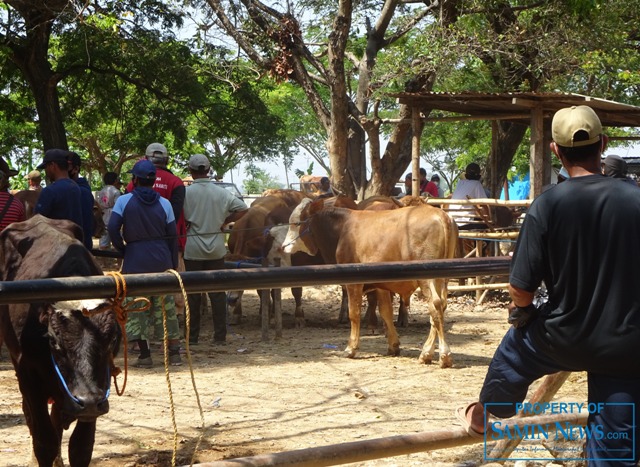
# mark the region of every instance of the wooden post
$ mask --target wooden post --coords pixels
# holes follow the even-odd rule
[[[567,379],[571,372],[560,372],[546,376],[543,382],[530,399],[529,403],[541,403],[550,402],[557,392]],[[512,439],[504,439],[496,443],[490,454],[490,459],[506,459],[498,461],[503,464],[519,444],[521,440],[516,437]],[[520,412],[516,418],[524,418],[525,416]]]
[[[412,107],[412,196],[417,197],[420,195],[420,178],[419,174],[420,164],[420,148],[421,126],[420,110],[416,107]]]
[[[273,300],[275,328],[275,339],[282,339],[282,319],[281,296],[281,290],[282,289],[278,288],[273,290]],[[274,258],[274,267],[281,267],[281,258]]]
[[[260,301],[262,332],[262,341],[264,342],[269,341],[269,313],[270,293],[270,289],[264,289],[259,291]],[[262,260],[262,267],[268,267],[268,261],[265,257]]]

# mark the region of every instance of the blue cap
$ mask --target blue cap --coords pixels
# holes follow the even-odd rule
[[[132,173],[135,177],[143,179],[151,180],[155,180],[156,176],[156,169],[153,163],[148,160],[144,159],[137,162],[129,173]]]
[[[45,153],[42,163],[36,167],[38,171],[41,170],[50,162],[68,162],[71,155],[71,152],[61,149],[48,149]]]

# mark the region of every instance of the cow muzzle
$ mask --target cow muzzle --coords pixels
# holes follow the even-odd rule
[[[98,417],[109,412],[109,403],[108,399],[110,392],[110,371],[107,366],[106,383],[107,386],[105,390],[96,389],[92,391],[82,391],[86,394],[73,394],[63,376],[52,354],[53,366],[63,393],[63,398],[62,411],[66,416],[83,421],[93,421]]]

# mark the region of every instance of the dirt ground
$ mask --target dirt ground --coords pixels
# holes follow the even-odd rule
[[[245,320],[242,324],[230,326],[227,347],[210,346],[210,313],[203,318],[206,326],[199,345],[191,348],[194,388],[186,354],[182,366],[169,369],[170,391],[158,345],[152,346],[155,367],[151,369],[130,368],[124,396],[118,397],[112,388],[110,412],[98,420],[98,430],[92,465],[106,467],[147,465],[170,466],[175,439],[177,446],[177,465],[210,461],[457,427],[454,412],[457,407],[476,399],[493,352],[506,329],[506,294],[493,291],[481,306],[475,306],[474,295],[451,296],[445,319],[448,340],[453,352],[454,368],[442,369],[436,364],[420,365],[417,360],[428,330],[428,318],[424,301],[414,295],[408,328],[399,330],[402,352],[399,357],[386,356],[386,340],[381,329],[373,336],[363,331],[360,353],[353,360],[341,356],[348,337],[348,325],[338,325],[339,289],[336,285],[304,289],[305,328],[294,329],[293,312],[294,304],[289,291],[283,291],[284,337],[279,341],[262,342],[257,297],[253,291],[244,295]],[[22,415],[20,397],[13,370],[4,350],[0,363],[0,466],[27,466],[31,456],[30,437]],[[362,466],[470,466],[483,464],[483,444],[402,456],[352,464]],[[586,375],[575,373],[556,395],[557,400],[582,401],[586,399]],[[173,412],[177,433],[174,439]],[[198,402],[204,414],[202,422]],[[62,457],[66,460],[66,443]],[[123,365],[122,354],[117,364]]]

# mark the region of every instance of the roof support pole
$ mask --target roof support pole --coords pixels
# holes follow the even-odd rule
[[[420,142],[422,127],[420,112],[419,108],[413,105],[412,110],[412,196],[420,196],[420,178],[419,174],[420,162]]]
[[[489,161],[490,167],[490,171],[489,171],[491,178],[489,181],[490,194],[495,198],[500,198],[500,188],[498,178],[498,120],[491,120],[491,149]],[[509,199],[506,196],[505,199]]]

